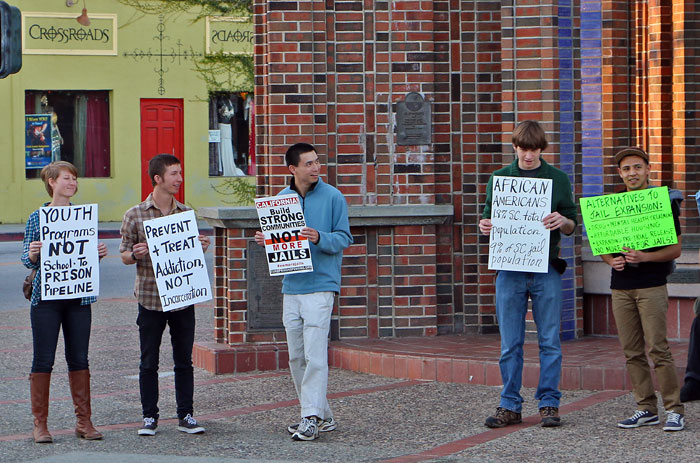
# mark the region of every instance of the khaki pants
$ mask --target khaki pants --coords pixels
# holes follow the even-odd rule
[[[613,312],[618,330],[619,338],[626,360],[626,367],[633,384],[633,390],[638,409],[658,413],[657,402],[648,361],[645,351],[645,345],[648,346],[650,357],[653,363],[665,410],[684,414],[684,407],[680,403],[678,379],[675,366],[667,340],[666,329],[666,315],[668,307],[668,297],[666,285],[656,287],[630,290],[612,290]]]
[[[328,366],[328,337],[330,326],[330,320],[334,302],[334,293],[329,291],[304,294],[283,294],[283,322],[286,332],[289,355],[289,364],[292,377],[301,407],[301,417],[316,416],[323,420],[330,420],[333,416],[327,400]]]

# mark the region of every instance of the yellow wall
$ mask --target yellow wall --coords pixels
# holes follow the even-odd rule
[[[24,90],[110,90],[111,158],[111,178],[81,178],[79,191],[74,199],[75,203],[99,203],[100,221],[121,221],[124,211],[140,201],[140,99],[145,98],[183,98],[184,108],[185,202],[192,207],[217,206],[233,199],[223,197],[211,188],[224,182],[224,177],[208,177],[208,108],[206,87],[190,60],[164,64],[168,71],[164,76],[165,94],[158,95],[158,74],[153,70],[160,65],[154,58],[136,60],[123,54],[137,48],[156,51],[160,43],[154,38],[157,34],[158,16],[140,14],[114,0],[89,0],[88,14],[117,14],[117,56],[23,55],[23,66],[18,74],[0,80],[0,199],[0,223],[23,223],[30,213],[48,199],[43,183],[38,179],[26,180],[24,164]],[[191,23],[194,15],[172,15],[165,20],[169,46],[174,46],[178,39],[189,49],[203,53],[205,48],[205,20]],[[83,3],[67,8],[63,0],[9,0],[10,4],[18,7],[24,12],[47,12],[79,14]]]

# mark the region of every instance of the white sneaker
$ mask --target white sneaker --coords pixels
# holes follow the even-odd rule
[[[304,417],[301,421],[297,430],[292,436],[292,439],[298,441],[309,441],[314,440],[318,438],[319,429],[317,421],[315,417]]]
[[[318,424],[319,432],[327,432],[334,431],[337,427],[337,423],[332,416],[329,420],[321,420]],[[300,423],[296,423],[291,425],[286,428],[290,434],[294,434],[298,430]]]

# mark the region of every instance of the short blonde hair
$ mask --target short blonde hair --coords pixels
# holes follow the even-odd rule
[[[49,183],[49,179],[56,180],[64,169],[77,178],[78,174],[77,168],[72,163],[65,161],[55,161],[45,166],[41,171],[40,176],[50,197],[53,197],[53,189]]]

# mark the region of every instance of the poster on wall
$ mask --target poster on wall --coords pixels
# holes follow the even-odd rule
[[[492,203],[492,227],[489,245],[489,269],[542,273],[547,273],[549,264],[549,247],[550,233],[542,222],[543,218],[551,212],[552,180],[548,179],[521,177],[507,177],[495,176],[493,180]]]
[[[49,164],[52,159],[52,133],[51,114],[30,114],[25,116],[25,169],[40,169]]]
[[[40,242],[42,242],[41,257],[41,300],[69,299],[99,295],[98,217],[98,204],[87,204],[78,206],[42,207],[39,212]]]
[[[169,311],[212,299],[211,287],[205,262],[202,246],[198,238],[199,232],[194,211],[190,210],[184,212],[144,221],[144,229],[163,311]]]
[[[308,238],[301,236],[301,231],[306,225],[305,219],[298,196],[294,194],[255,199],[255,203],[261,227],[265,240],[265,247],[270,275],[274,276],[297,273],[312,272],[313,268]]]

